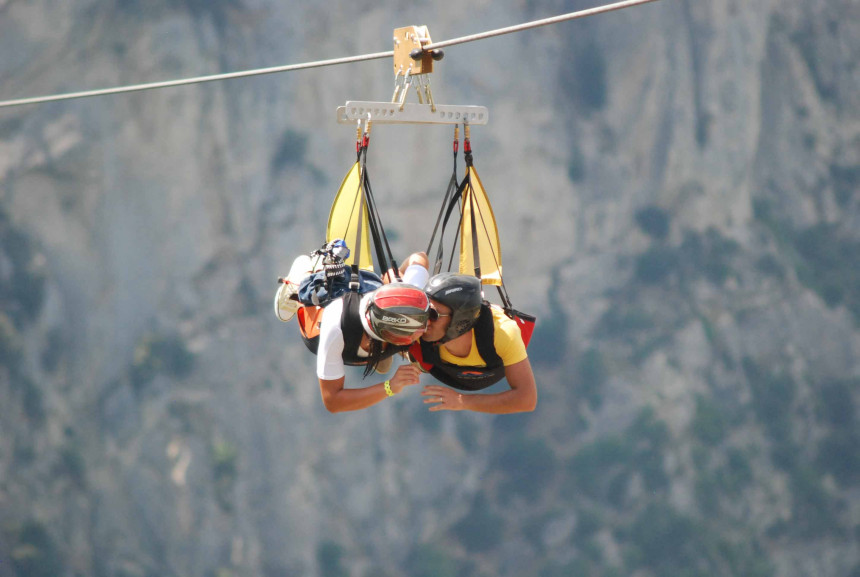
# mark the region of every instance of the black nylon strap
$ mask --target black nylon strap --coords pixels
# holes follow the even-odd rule
[[[360,319],[359,306],[361,298],[357,292],[350,291],[345,294],[343,298],[343,313],[341,319],[341,328],[344,340],[344,345],[342,357],[345,362],[352,363],[359,363],[365,361],[358,356],[357,352],[360,346],[362,336],[364,335],[364,329]]]
[[[370,225],[376,251],[377,260],[383,274],[390,269],[394,269],[396,280],[401,280],[397,266],[392,254],[387,238],[384,231],[370,184],[369,177],[365,171],[365,192],[368,204],[368,213]]]
[[[455,206],[459,207],[462,199],[464,205],[468,198],[470,210],[471,238],[476,277],[481,278],[481,269],[476,212],[480,212],[480,208],[475,198],[474,190],[471,179],[471,170],[473,166],[473,157],[471,147],[467,140],[467,146],[464,156],[466,167],[466,173],[461,183],[457,187],[456,178],[456,151],[454,155],[454,172],[450,180],[438,215],[427,251],[428,255],[432,254],[434,242],[438,231],[440,237],[432,274],[437,274],[441,271],[444,254],[444,236]],[[500,273],[501,285],[497,287],[505,311],[514,311],[505,287],[503,278]],[[452,244],[451,253],[448,265],[448,271],[452,268],[454,252],[463,222],[462,211]],[[484,223],[484,215],[479,219]],[[442,221],[441,231],[439,228],[440,220]]]
[[[454,142],[453,163],[453,170],[440,209],[426,253],[429,257],[432,253],[433,246],[439,226],[444,214],[446,214],[439,238],[439,246],[433,268],[433,274],[438,274],[441,270],[443,255],[444,234],[449,217],[450,217],[452,198],[456,193],[458,189],[457,172],[457,158],[458,142],[456,137]]]
[[[362,147],[359,152],[359,187],[358,216],[356,228],[356,239],[353,249],[354,253],[353,260],[353,265],[351,269],[350,290],[357,292],[359,289],[359,277],[358,272],[362,251],[362,237],[364,204],[365,194],[362,192],[363,188],[363,181],[366,180],[366,147]]]
[[[453,205],[457,196],[458,185],[455,171],[452,175],[441,207],[427,251],[428,255],[432,254],[432,249],[436,234],[444,214],[444,221],[440,232],[438,248],[434,265],[434,274],[441,272],[441,266],[443,258],[444,235]]]
[[[444,233],[447,228],[448,223],[454,209],[458,207],[466,184],[465,179],[462,184],[457,188],[455,193],[450,198],[444,219],[437,257],[437,263],[434,268],[435,274],[440,273],[443,257],[443,251]],[[448,269],[450,272],[454,254],[454,249],[456,246],[462,219],[459,219],[457,229],[455,232],[451,250],[451,256],[449,260]]]
[[[400,276],[381,222],[373,194],[366,164],[369,139],[365,136],[364,143],[359,149],[357,156],[360,171],[359,178],[358,220],[356,228],[356,237],[353,249],[354,254],[351,278],[351,289],[358,291],[358,270],[362,252],[366,249],[362,245],[364,218],[364,211],[367,210],[369,231],[375,251],[377,263],[384,273],[393,268],[397,279],[400,280]]]

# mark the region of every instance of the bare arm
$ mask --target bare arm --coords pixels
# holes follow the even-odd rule
[[[319,379],[320,388],[323,402],[328,411],[334,413],[359,410],[369,407],[387,398],[383,382],[368,387],[349,389],[344,388],[345,377],[332,380]],[[399,367],[390,381],[390,388],[394,394],[401,392],[405,386],[412,385],[418,383],[420,371],[411,365],[405,365]]]
[[[463,394],[458,391],[448,387],[439,385],[427,385],[421,393],[425,398],[424,403],[436,403],[430,407],[430,411],[449,410],[468,410],[485,413],[502,414],[533,411],[536,407],[537,401],[537,393],[535,380],[528,358],[505,368],[505,375],[511,389],[500,393],[488,394]]]
[[[413,264],[416,264],[422,266],[426,269],[429,269],[429,261],[426,253],[422,252],[418,252],[410,255],[399,267],[401,275],[403,275],[408,267]]]

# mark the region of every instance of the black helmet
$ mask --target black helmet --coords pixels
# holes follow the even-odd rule
[[[450,308],[452,316],[448,329],[440,342],[446,342],[466,333],[474,326],[478,318],[483,300],[481,280],[475,276],[446,272],[434,276],[430,278],[425,288],[428,297]]]
[[[397,345],[407,345],[411,343],[413,335],[418,331],[426,328],[429,316],[430,305],[426,294],[420,289],[411,285],[397,282],[384,285],[374,291],[371,295],[367,311],[368,321],[373,332],[382,340]]]

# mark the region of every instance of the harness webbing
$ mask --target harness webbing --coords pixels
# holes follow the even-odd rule
[[[382,274],[391,269],[395,269],[395,277],[399,281],[400,277],[396,262],[393,257],[382,223],[373,194],[366,164],[369,144],[369,125],[362,136],[357,142],[357,157],[360,172],[359,179],[359,193],[358,220],[354,250],[355,255],[353,261],[351,280],[351,286],[352,290],[358,290],[358,265],[362,251],[366,248],[362,246],[362,229],[364,221],[363,215],[366,206],[368,218],[368,225],[375,251],[376,260]]]
[[[355,255],[353,259],[353,266],[351,267],[350,290],[354,292],[358,291],[360,286],[359,277],[359,263],[361,262],[362,244],[362,236],[364,220],[364,209],[365,193],[366,189],[363,185],[363,181],[366,176],[366,146],[362,146],[358,149],[357,156],[357,160],[359,163],[359,186],[357,219],[355,244],[353,248]]]
[[[442,221],[444,214],[444,221],[438,247],[433,269],[433,274],[439,274],[441,270],[443,255],[443,241],[444,231],[456,202],[455,195],[458,199],[460,194],[457,176],[457,158],[459,146],[459,142],[458,135],[459,127],[455,125],[455,134],[453,144],[453,171],[447,187],[446,191],[431,237],[426,253],[429,257],[432,253],[433,246],[439,226]]]
[[[433,268],[433,274],[438,274],[442,270],[444,236],[449,220],[455,207],[460,208],[460,203],[468,202],[469,206],[471,234],[472,254],[475,276],[481,279],[481,268],[478,229],[478,220],[483,224],[486,231],[485,216],[481,211],[480,203],[476,201],[471,179],[473,166],[473,158],[470,140],[467,132],[467,137],[464,142],[464,158],[466,166],[466,173],[462,181],[457,186],[457,159],[458,145],[457,132],[455,132],[454,149],[454,169],[445,194],[427,251],[428,255],[432,254],[434,242],[439,231],[439,241]],[[497,287],[503,307],[507,311],[514,310],[505,286],[503,277],[500,272],[500,283]],[[451,271],[457,242],[463,223],[463,212],[461,208],[447,269]],[[493,258],[498,269],[501,270],[498,256],[493,250]],[[442,224],[439,230],[440,220]]]

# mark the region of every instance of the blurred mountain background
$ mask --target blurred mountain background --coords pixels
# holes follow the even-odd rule
[[[320,401],[313,363],[294,326],[276,321],[270,299],[294,257],[321,245],[330,202],[354,157],[354,129],[335,122],[335,108],[348,100],[390,100],[394,82],[389,60],[82,100],[0,109],[0,577],[724,577],[859,577],[860,559],[860,4],[854,0],[662,1],[644,6],[447,49],[432,78],[436,103],[487,105],[491,122],[472,131],[476,167],[494,204],[504,255],[506,284],[516,306],[540,317],[530,352],[540,398],[535,413],[510,416],[427,412],[416,388],[361,413],[329,415]],[[436,42],[598,5],[583,1],[482,0],[409,6],[393,2],[300,2],[260,0],[0,0],[0,100],[221,73],[389,50],[394,27],[426,24]],[[368,161],[380,211],[397,257],[425,248],[451,171],[450,126],[376,126]]]

